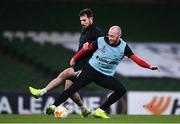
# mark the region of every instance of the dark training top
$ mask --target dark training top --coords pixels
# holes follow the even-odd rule
[[[91,26],[86,29],[83,29],[79,40],[79,44],[78,51],[82,48],[84,43],[88,42],[90,43],[94,41],[99,37],[103,36],[103,34],[100,28],[98,27],[94,24],[91,25]],[[79,59],[78,61],[84,60],[82,61],[88,61],[91,57],[93,53],[93,52],[94,51],[90,52],[84,56]]]
[[[82,48],[84,43],[89,42],[95,41],[97,38],[103,36],[103,34],[100,28],[93,24],[91,26],[86,29],[83,29],[79,40],[79,44],[78,51]]]
[[[87,42],[92,43],[90,42],[96,41],[97,38],[103,36],[103,34],[100,28],[99,28],[93,24],[91,26],[86,29],[83,29],[79,40],[79,46],[78,51],[82,49],[83,48],[83,44]],[[81,56],[73,67],[74,71],[78,71],[78,70],[82,69],[82,68],[88,61],[92,56],[94,51],[92,51],[83,56]]]

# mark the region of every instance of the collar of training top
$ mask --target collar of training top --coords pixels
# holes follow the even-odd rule
[[[87,31],[91,29],[91,28],[95,26],[93,22],[90,26],[84,29],[82,27],[82,31]]]
[[[117,42],[119,43],[115,45],[116,44],[109,44],[109,40],[107,36],[105,36],[104,39],[107,44],[114,47],[118,46],[121,42],[122,41]]]

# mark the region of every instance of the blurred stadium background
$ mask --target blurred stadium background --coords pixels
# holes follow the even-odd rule
[[[120,101],[112,106],[109,111],[112,114],[120,113],[134,115],[138,114],[157,115],[164,114],[169,115],[173,114],[180,115],[180,25],[180,2],[177,0],[101,0],[98,1],[94,0],[1,0],[0,3],[0,87],[0,114],[39,114],[43,113],[46,106],[52,103],[59,93],[63,91],[63,85],[57,88],[43,97],[37,100],[31,97],[28,92],[28,86],[32,86],[38,88],[42,88],[51,80],[57,76],[59,72],[68,67],[70,58],[74,55],[74,52],[77,48],[81,28],[78,14],[80,10],[87,7],[92,9],[94,13],[94,21],[103,31],[105,35],[111,25],[121,25],[123,32],[123,37],[131,46],[135,53],[150,62],[159,66],[162,72],[151,72],[135,65],[133,62],[126,59],[120,65],[116,77],[123,82],[128,91],[127,95],[123,97]],[[84,102],[86,106],[94,109],[99,106],[109,91],[99,87],[94,83],[80,90],[80,93],[83,97]],[[78,107],[69,99],[65,104],[74,113],[79,113]]]

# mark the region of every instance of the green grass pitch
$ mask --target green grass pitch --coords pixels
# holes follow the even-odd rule
[[[90,117],[88,118],[82,118],[78,115],[71,115],[66,118],[62,119],[57,119],[53,117],[55,116],[41,115],[2,115],[1,113],[0,118],[0,123],[180,123],[180,116],[176,115],[163,115],[159,116],[147,115],[113,115],[112,114],[111,119],[103,119]]]

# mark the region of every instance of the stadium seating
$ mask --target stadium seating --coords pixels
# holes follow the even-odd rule
[[[1,68],[0,75],[0,83],[1,85],[0,90],[3,91],[8,91],[6,90],[13,91],[25,91],[27,87],[33,83],[37,83],[34,85],[41,87],[39,86],[43,86],[43,81],[44,83],[47,82],[49,80],[48,77],[46,77],[41,74],[40,74],[33,69],[34,68],[29,67],[21,62],[18,61],[18,60],[11,57],[7,55],[0,53],[0,59],[1,57],[0,64],[0,70]]]

